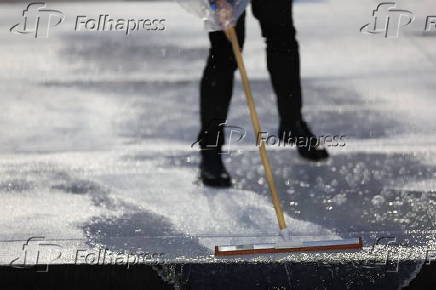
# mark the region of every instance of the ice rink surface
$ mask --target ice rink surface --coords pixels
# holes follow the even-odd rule
[[[22,3],[0,5],[0,95],[1,99],[0,134],[0,263],[7,264],[21,252],[23,241],[38,236],[62,246],[65,254],[57,262],[74,263],[74,250],[102,248],[116,252],[139,251],[162,254],[160,261],[187,263],[253,262],[280,263],[336,262],[361,264],[385,257],[388,245],[402,263],[391,277],[395,287],[407,284],[415,276],[431,250],[436,248],[436,99],[434,95],[436,68],[436,33],[424,33],[426,16],[436,15],[436,5],[431,1],[397,1],[397,7],[413,11],[416,17],[412,24],[402,29],[398,38],[391,39],[360,33],[359,28],[371,21],[372,12],[380,2],[333,0],[295,3],[294,13],[302,59],[302,76],[304,96],[304,115],[317,135],[346,135],[344,147],[330,147],[330,162],[318,164],[303,161],[292,148],[272,146],[268,148],[288,224],[296,240],[364,237],[365,249],[359,252],[302,254],[239,257],[225,260],[213,258],[213,245],[273,241],[277,240],[277,225],[252,131],[241,85],[236,85],[228,124],[247,129],[247,138],[232,147],[225,160],[235,184],[232,190],[214,190],[201,186],[197,180],[198,152],[191,148],[198,132],[198,84],[207,54],[207,38],[200,21],[171,2],[91,3],[50,3],[49,7],[64,12],[65,22],[51,30],[48,39],[10,33],[9,28],[22,20],[21,13],[25,7]],[[266,69],[263,41],[256,20],[249,13],[244,54],[263,128],[271,134],[276,134],[277,126],[276,105]],[[115,18],[163,18],[167,28],[163,31],[139,31],[126,36],[123,32],[73,31],[78,14],[97,19],[99,14],[108,14]],[[290,270],[285,266],[287,278]],[[371,278],[376,285],[376,275]]]

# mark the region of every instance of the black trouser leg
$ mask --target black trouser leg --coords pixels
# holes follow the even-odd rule
[[[252,7],[254,16],[259,20],[262,32],[262,36],[266,38],[267,52],[267,65],[274,90],[277,96],[277,102],[280,121],[280,129],[289,130],[297,121],[301,120],[302,98],[300,72],[300,60],[298,43],[295,37],[295,29],[293,24],[292,11],[292,0],[252,0]]]
[[[231,45],[223,31],[219,31],[209,33],[210,47],[209,55],[200,86],[200,108],[201,128],[198,139],[202,149],[216,145],[218,145],[218,151],[224,143],[224,133],[222,124],[226,122],[228,111],[232,96],[233,88],[234,73],[237,68],[237,64],[232,49]],[[245,13],[239,19],[236,26],[236,30],[240,45],[243,47],[245,30]]]

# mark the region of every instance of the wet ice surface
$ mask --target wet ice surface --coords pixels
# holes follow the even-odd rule
[[[117,33],[80,33],[70,30],[73,16],[85,12],[91,16],[102,9],[98,4],[71,5],[58,3],[57,7],[67,15],[67,22],[47,39],[29,39],[1,30],[0,94],[2,99],[0,155],[0,240],[23,240],[36,235],[55,240],[79,239],[91,247],[103,247],[115,251],[142,251],[162,253],[167,261],[204,262],[230,261],[212,258],[213,245],[273,241],[277,239],[276,222],[260,161],[255,147],[241,85],[236,86],[228,123],[248,130],[248,136],[224,159],[235,181],[234,189],[222,191],[204,188],[197,181],[198,152],[190,148],[198,131],[198,82],[207,52],[207,43],[200,24],[173,4],[104,4],[104,10],[116,15],[142,16],[144,12],[167,18],[168,28],[165,32],[125,36]],[[367,247],[361,252],[251,256],[235,260],[264,261],[363,261],[376,257],[371,247],[377,238],[394,236],[406,249],[399,254],[403,260],[425,259],[425,250],[434,246],[435,217],[436,155],[434,82],[435,60],[430,51],[436,39],[421,36],[418,29],[408,29],[402,38],[394,40],[370,38],[357,32],[362,23],[366,23],[372,7],[338,1],[328,8],[345,16],[340,22],[332,13],[325,16],[323,3],[297,5],[295,12],[302,52],[305,116],[318,135],[346,135],[346,147],[330,148],[332,158],[328,163],[316,164],[301,160],[292,148],[270,148],[270,157],[288,223],[296,239],[326,239],[362,236]],[[275,135],[277,124],[275,101],[264,66],[263,46],[257,26],[250,16],[245,54],[260,117],[265,130]],[[0,23],[2,27],[19,21],[21,5],[2,5]],[[401,284],[414,276],[419,262],[401,268],[395,285]],[[424,2],[414,8],[418,13],[430,5]]]

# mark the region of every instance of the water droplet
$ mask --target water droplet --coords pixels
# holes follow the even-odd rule
[[[371,203],[375,206],[379,207],[385,202],[385,198],[384,197],[380,195],[377,195],[372,198]]]

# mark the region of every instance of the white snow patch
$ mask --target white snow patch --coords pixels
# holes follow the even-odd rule
[[[20,240],[27,239],[33,236],[43,236],[47,238],[62,239],[86,239],[81,225],[93,217],[103,215],[105,210],[92,205],[92,201],[88,195],[74,195],[65,193],[41,191],[36,190],[23,193],[12,192],[8,193],[1,192],[2,200],[0,207],[0,211],[2,215],[0,222],[0,240]]]
[[[239,237],[256,236],[267,236],[274,240],[278,238],[278,228],[275,213],[269,198],[251,191],[231,189],[227,190],[216,190],[195,185],[192,181],[196,179],[195,170],[189,169],[161,168],[155,171],[153,162],[149,162],[147,166],[151,169],[147,172],[142,174],[110,175],[103,175],[97,178],[104,184],[113,188],[115,192],[113,198],[121,198],[123,202],[128,202],[140,207],[145,210],[167,218],[177,231],[187,235],[200,238],[204,246],[211,248],[215,245],[216,239],[209,239],[213,237],[230,239],[234,241]],[[331,239],[339,238],[335,233],[320,226],[312,223],[295,219],[286,215],[286,220],[289,228],[294,236],[314,236]]]

